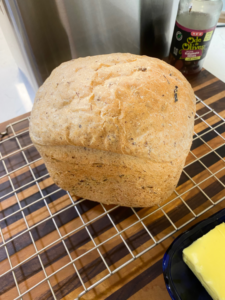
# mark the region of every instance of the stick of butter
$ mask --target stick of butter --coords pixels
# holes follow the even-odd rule
[[[214,300],[225,300],[225,239],[225,223],[222,223],[209,232],[205,235],[183,250],[183,259],[184,261],[192,271]]]

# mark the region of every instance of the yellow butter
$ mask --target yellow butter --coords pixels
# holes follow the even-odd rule
[[[183,250],[183,259],[184,261],[192,271],[214,300],[225,300],[225,223],[222,223],[209,232],[205,235]]]

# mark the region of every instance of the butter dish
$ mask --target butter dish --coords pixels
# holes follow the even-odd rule
[[[183,250],[191,245],[200,238],[207,234],[217,226],[225,222],[225,209],[224,209],[204,220],[196,224],[188,230],[177,237],[168,249],[165,254],[163,258],[163,270],[164,278],[168,292],[173,300],[191,300],[195,299],[202,300],[212,300],[212,297],[208,293],[201,283],[184,261],[183,258]],[[224,258],[224,255],[221,259],[221,262]],[[225,276],[225,272],[224,275],[221,276]]]

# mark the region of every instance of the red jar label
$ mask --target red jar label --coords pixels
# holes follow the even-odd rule
[[[200,32],[196,31],[192,31],[191,34],[191,36],[203,36],[203,32],[202,31]]]
[[[182,50],[182,54],[181,58],[192,58],[201,57],[202,55],[202,50]]]
[[[191,61],[203,59],[205,57],[216,26],[212,28],[205,30],[195,30],[187,28],[176,22],[172,41],[171,48],[171,54],[177,59],[181,59],[187,61]]]

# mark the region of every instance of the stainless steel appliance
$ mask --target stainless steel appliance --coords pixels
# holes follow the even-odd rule
[[[168,54],[175,18],[178,0],[175,1],[171,0],[0,0],[0,23],[11,50],[19,67],[25,73],[35,91],[49,75],[54,68],[64,61],[83,56],[111,53],[112,52],[128,52],[138,54],[144,54],[162,58]]]

